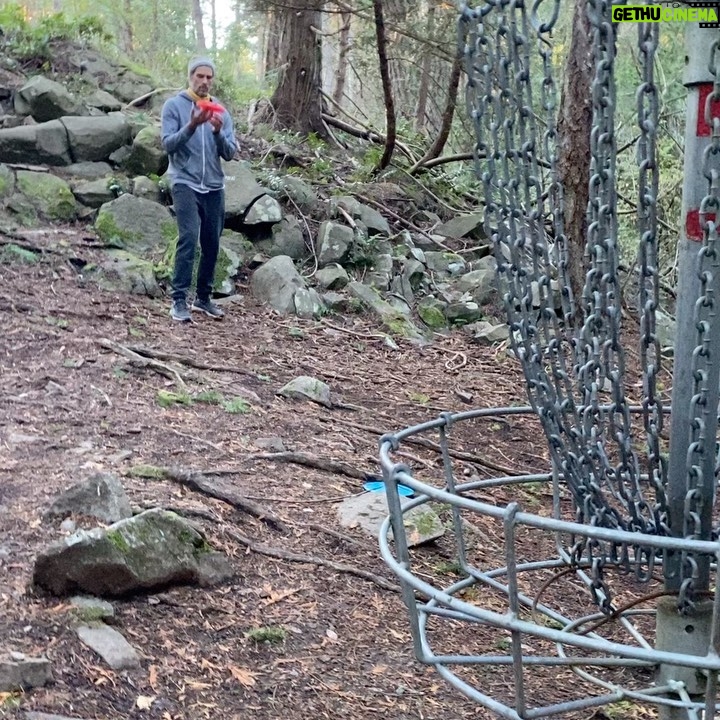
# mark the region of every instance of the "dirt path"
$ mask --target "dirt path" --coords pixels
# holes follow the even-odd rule
[[[501,351],[472,344],[459,331],[423,349],[400,341],[399,351],[385,345],[382,333],[365,316],[329,317],[316,322],[277,317],[247,296],[219,323],[204,319],[187,326],[171,325],[165,301],[104,293],[82,280],[75,257],[92,263],[93,253],[79,234],[71,231],[38,235],[34,244],[47,250],[32,264],[0,264],[0,614],[0,647],[50,657],[57,682],[19,697],[0,697],[0,715],[23,717],[22,710],[38,710],[81,718],[316,720],[320,718],[431,720],[492,717],[446,685],[434,671],[413,662],[407,619],[398,594],[369,579],[331,569],[330,563],[350,565],[393,585],[395,580],[380,559],[376,541],[356,530],[340,531],[336,518],[337,501],[362,490],[360,478],[274,459],[252,460],[251,455],[268,452],[266,438],[280,438],[285,449],[363,472],[376,474],[378,435],[436,417],[441,411],[526,403],[517,366]],[[119,474],[135,508],[162,506],[186,514],[202,526],[212,544],[230,555],[238,571],[234,583],[215,589],[178,588],[162,594],[115,602],[119,630],[142,652],[142,669],[131,673],[112,673],[75,637],[65,601],[27,592],[33,558],[39,549],[62,535],[58,522],[45,520],[42,513],[57,493],[98,470]],[[525,471],[545,464],[544,442],[516,426],[490,422],[460,437],[459,448],[503,466]],[[281,518],[283,529],[170,480],[145,477],[147,466],[202,473],[223,472],[213,480]],[[302,373],[327,381],[341,406],[333,409],[281,398],[275,394],[284,383]],[[322,558],[326,565],[292,562],[253,552],[237,536],[289,553]],[[429,473],[438,472],[438,454],[423,447],[408,449],[407,462]],[[488,692],[508,693],[507,673],[489,673]],[[256,642],[252,631],[268,627],[281,629],[278,643]],[[452,561],[452,550],[438,546],[427,562]],[[190,404],[167,402],[170,393],[197,398]],[[458,471],[476,472],[481,466],[458,463]],[[494,642],[486,632],[476,638],[481,645]]]

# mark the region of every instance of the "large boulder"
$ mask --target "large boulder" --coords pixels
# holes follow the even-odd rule
[[[17,91],[14,100],[15,111],[21,115],[30,115],[35,120],[40,123],[58,119],[64,116],[73,115],[86,115],[87,111],[81,101],[72,95],[65,86],[48,78],[39,75],[31,78]]]
[[[86,266],[84,273],[87,277],[97,283],[98,287],[105,291],[141,295],[152,297],[160,297],[162,292],[156,278],[153,263],[123,249],[110,249],[103,254],[95,265],[91,267]]]
[[[112,152],[130,142],[130,127],[126,118],[122,113],[116,112],[108,115],[87,117],[64,117],[61,121],[66,129],[72,156],[74,162],[93,161],[103,161],[108,159]]]
[[[140,255],[164,253],[168,245],[177,235],[176,224],[169,210],[165,207],[153,201],[127,194],[123,194],[118,198],[102,205],[95,222],[95,230],[102,241],[109,247],[121,248]]]
[[[77,215],[77,205],[71,189],[65,180],[48,173],[18,170],[16,174],[16,190],[26,198],[38,214],[52,221],[72,221]]]
[[[0,129],[0,162],[36,165],[62,166],[69,165],[73,162],[68,134],[64,124],[59,120],[54,120],[49,122],[11,128]]]
[[[295,267],[291,258],[286,256],[276,256],[269,260],[254,272],[251,282],[251,288],[254,296],[261,301],[266,303],[282,314],[295,314],[295,294],[300,289],[305,289],[306,285],[304,280]]]
[[[161,589],[174,584],[203,583],[207,575],[206,568],[216,565],[216,555],[194,526],[170,511],[152,509],[104,528],[77,532],[50,546],[36,558],[33,575],[33,584],[57,595],[64,596],[80,591],[101,597],[115,597]]]
[[[65,518],[75,514],[94,517],[104,522],[112,523],[132,516],[132,510],[124,489],[120,481],[115,475],[98,473],[87,480],[73,485],[55,499],[45,515],[49,517]]]
[[[124,162],[125,169],[131,173],[139,175],[163,175],[168,167],[168,156],[162,146],[160,128],[156,126],[146,126],[139,131],[133,140],[130,153]]]

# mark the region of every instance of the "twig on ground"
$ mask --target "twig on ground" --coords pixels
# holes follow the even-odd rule
[[[461,460],[499,472],[509,476],[515,476],[523,473],[498,464],[477,455],[456,450],[449,449],[448,454],[455,459]],[[333,422],[356,428],[380,436],[386,434],[386,432],[376,428],[340,418],[333,417],[328,419],[320,418],[321,422]],[[441,445],[425,438],[409,437],[403,440],[403,442],[423,447],[437,452],[441,452]]]
[[[366,479],[368,473],[341,461],[335,461],[315,456],[305,452],[283,451],[285,452],[261,453],[251,455],[246,458],[249,461],[255,461],[262,460],[293,463],[335,474],[340,474],[349,477],[362,480]]]
[[[171,480],[191,489],[227,503],[237,509],[247,513],[272,526],[277,530],[287,533],[288,529],[286,522],[269,510],[228,489],[218,487],[213,483],[203,473],[191,472],[176,468],[163,468],[163,479]]]
[[[329,568],[337,572],[350,574],[370,581],[382,588],[397,593],[401,592],[399,586],[378,575],[354,566],[343,563],[339,563],[320,557],[295,553],[284,549],[266,545],[254,541],[234,531],[228,529],[224,531],[232,538],[252,551],[270,557],[291,562],[316,565]]]
[[[186,384],[183,378],[177,370],[162,362],[143,356],[132,350],[108,339],[104,338],[97,340],[98,344],[112,351],[129,359],[132,365],[140,367],[145,367],[153,370],[164,376],[174,380],[180,387],[185,388]]]
[[[140,346],[132,346],[127,346],[128,350],[140,356],[159,360],[172,361],[191,367],[195,369],[216,371],[221,372],[228,372],[253,376],[256,376],[256,372],[235,366],[222,365],[205,363],[183,355],[166,352]]]
[[[200,437],[181,432],[173,428],[166,428],[171,432],[177,436],[192,440],[211,447],[220,453],[224,455],[225,451],[222,447],[212,442]]]

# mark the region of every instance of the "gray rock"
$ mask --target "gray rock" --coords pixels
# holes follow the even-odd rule
[[[160,128],[154,125],[150,125],[141,129],[133,139],[129,155],[124,159],[123,166],[129,173],[140,175],[161,175],[165,173],[168,167],[168,157],[162,145],[161,139]]]
[[[272,239],[257,243],[258,248],[264,251],[270,257],[285,255],[295,260],[302,260],[308,255],[309,251],[301,228],[295,216],[286,216],[272,226]]]
[[[265,194],[254,201],[242,221],[246,225],[253,225],[265,223],[277,223],[283,218],[282,210],[278,202],[274,198]]]
[[[118,111],[122,109],[122,103],[112,95],[104,90],[98,89],[83,99],[86,106],[107,112]]]
[[[305,288],[305,282],[296,269],[291,258],[284,256],[277,256],[270,259],[254,272],[251,281],[251,288],[254,296],[259,300],[268,304],[281,314],[287,315],[295,313],[295,294],[298,289]]]
[[[434,230],[435,234],[443,237],[460,238],[467,236],[480,237],[486,237],[483,228],[483,213],[473,213],[470,214],[458,216],[445,223],[436,226]]]
[[[70,599],[70,603],[73,608],[73,612],[81,619],[85,621],[95,621],[115,618],[115,607],[109,602],[96,597],[86,596],[75,596]]]
[[[212,551],[203,553],[198,556],[198,585],[204,588],[215,587],[231,580],[236,574],[235,570],[229,560],[223,553]]]
[[[66,166],[73,162],[67,130],[61,120],[54,120],[49,122],[30,126],[22,126],[11,128],[0,129],[0,162],[55,166]]]
[[[69,185],[64,179],[48,173],[19,170],[16,173],[16,188],[29,202],[38,214],[52,221],[70,221],[76,218],[77,206],[75,198]]]
[[[316,249],[319,267],[323,267],[335,263],[342,263],[347,260],[354,241],[354,233],[352,228],[330,221],[323,221],[319,228],[316,243]]]
[[[68,91],[65,86],[41,75],[36,75],[28,80],[16,93],[14,101],[16,112],[25,115],[30,115],[39,123],[55,120],[67,115],[86,115],[87,113],[82,103]]]
[[[115,475],[101,473],[71,487],[54,500],[46,515],[52,517],[64,518],[74,514],[86,515],[97,518],[105,523],[113,523],[126,518],[132,517],[132,510],[124,489],[119,479]]]
[[[46,658],[39,658],[27,657],[21,653],[13,653],[12,655],[0,656],[0,692],[10,692],[15,690],[42,687],[52,680],[50,661]]]
[[[445,310],[445,316],[450,324],[463,325],[475,322],[482,319],[482,311],[476,302],[472,300],[459,300],[449,304]]]
[[[98,287],[109,292],[117,292],[154,297],[160,297],[163,293],[157,281],[153,263],[125,250],[112,249],[106,251],[101,254],[97,263],[93,266],[84,270],[85,276],[97,283]]]
[[[99,655],[112,669],[117,670],[136,668],[140,666],[140,659],[136,651],[119,631],[102,624],[95,625],[82,625],[75,629],[79,639]]]
[[[154,509],[104,528],[78,532],[55,543],[40,553],[35,562],[33,580],[35,585],[61,596],[79,591],[101,597],[117,597],[141,591],[153,591],[170,585],[198,583],[201,576],[199,557],[211,550],[203,537],[194,526],[172,512]]]
[[[73,185],[72,192],[76,199],[85,206],[93,208],[99,208],[104,204],[111,201],[115,198],[115,193],[109,187],[109,179],[104,178],[95,180],[85,181]]]
[[[478,304],[483,304],[488,301],[495,290],[495,270],[490,268],[479,268],[465,274],[458,278],[455,287],[462,293],[468,292]]]
[[[320,269],[315,273],[315,279],[322,288],[332,290],[338,290],[346,287],[349,282],[349,277],[345,269],[340,264],[332,264]]]
[[[55,172],[65,177],[76,178],[89,181],[112,178],[113,168],[107,162],[99,162],[83,161],[58,168]]]
[[[354,280],[348,286],[349,292],[364,305],[377,315],[387,329],[394,335],[404,337],[414,342],[425,343],[425,339],[420,331],[414,325],[410,319],[405,316],[381,297],[377,290]]]
[[[340,525],[345,528],[359,527],[373,537],[378,538],[381,525],[389,513],[387,498],[385,492],[368,492],[347,498],[338,506],[338,514]],[[443,536],[445,531],[443,524],[437,514],[427,505],[409,509],[403,516],[403,524],[405,528],[408,546],[412,547],[431,542]],[[411,501],[407,498],[401,498],[401,505],[405,506]],[[387,535],[392,539],[392,529]]]
[[[95,229],[99,237],[107,246],[124,249],[144,257],[154,252],[159,255],[165,252],[168,243],[176,237],[176,224],[168,209],[160,204],[128,194],[124,194],[116,199],[103,205],[99,210],[95,223]]]
[[[126,145],[130,140],[130,127],[124,114],[118,112],[96,117],[63,117],[60,121],[66,131],[74,162],[91,161],[106,161],[112,152]]]
[[[225,193],[226,221],[232,228],[232,222],[241,223],[248,209],[256,200],[266,192],[257,182],[253,174],[247,165],[238,161],[222,162],[225,175]]]
[[[295,312],[298,317],[308,319],[320,316],[326,309],[320,296],[314,288],[299,288],[295,291],[294,298]]]
[[[487,344],[493,344],[497,342],[502,342],[509,339],[510,333],[508,326],[504,324],[500,325],[495,325],[485,321],[477,321],[464,326],[463,331],[471,336],[476,341]]]
[[[258,448],[270,452],[284,452],[286,448],[281,438],[277,436],[271,437],[261,437],[254,440],[254,445]]]
[[[425,251],[425,260],[428,270],[438,273],[445,274],[456,274],[461,271],[466,267],[466,263],[462,257],[453,253],[432,251]]]
[[[293,379],[279,390],[278,394],[289,398],[310,400],[326,407],[332,407],[331,395],[329,386],[325,383],[315,378],[308,376],[300,376]]]

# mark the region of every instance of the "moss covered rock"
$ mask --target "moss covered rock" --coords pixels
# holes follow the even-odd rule
[[[52,221],[70,221],[76,218],[77,210],[77,203],[70,187],[66,181],[49,173],[18,170],[16,174],[16,188],[19,193],[24,196],[40,216]]]

